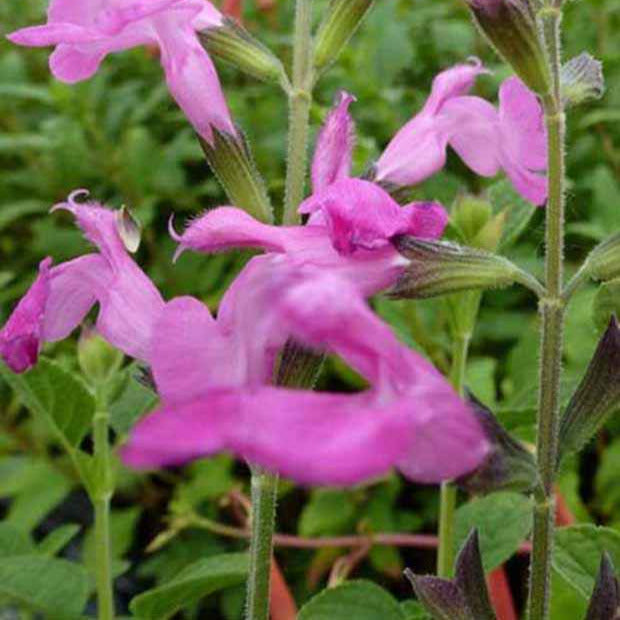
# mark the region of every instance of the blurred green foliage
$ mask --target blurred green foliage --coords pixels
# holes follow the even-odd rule
[[[50,254],[57,263],[83,252],[87,244],[65,216],[47,214],[49,207],[80,186],[89,189],[93,198],[117,207],[127,203],[145,227],[144,242],[137,258],[168,298],[182,293],[200,296],[215,310],[218,299],[247,257],[241,254],[206,257],[187,253],[172,266],[173,243],[167,233],[167,220],[173,212],[178,223],[226,200],[205,164],[193,132],[168,95],[154,51],[138,49],[108,58],[94,79],[72,86],[57,83],[48,73],[46,50],[18,49],[2,38],[0,42],[0,324],[29,284],[41,259]],[[337,64],[319,84],[312,110],[313,131],[317,129],[337,91],[345,88],[359,99],[352,109],[359,131],[354,166],[360,174],[424,100],[436,72],[471,55],[480,56],[494,73],[479,80],[478,93],[492,100],[508,72],[475,32],[463,7],[453,0],[382,0],[377,5]],[[147,477],[120,470],[112,522],[119,607],[126,612],[130,598],[149,587],[168,583],[193,562],[214,554],[243,549],[245,543],[183,524],[188,513],[239,525],[241,506],[230,498],[248,490],[247,470],[227,457],[220,457]],[[603,60],[608,88],[605,99],[571,112],[569,119],[569,188],[567,258],[572,272],[595,243],[619,228],[620,210],[620,8],[617,0],[584,0],[567,3],[565,25],[566,58],[587,50]],[[0,388],[0,524],[18,530],[28,546],[47,540],[51,553],[92,563],[92,531],[88,504],[49,427],[39,418],[26,415],[6,383]],[[504,424],[526,441],[533,438],[538,342],[535,300],[529,293],[517,289],[484,294],[467,374],[470,389],[497,411]],[[437,492],[393,477],[350,491],[300,489],[282,484],[278,530],[311,537],[362,532],[434,532]],[[282,199],[285,166],[286,106],[275,87],[254,82],[225,65],[219,69],[234,116],[249,136],[258,165],[276,202]],[[572,512],[580,519],[620,529],[620,422],[612,419],[598,439],[564,469],[559,485]],[[394,302],[379,299],[375,306],[405,342],[425,352],[444,371],[450,358],[449,315],[441,301]],[[593,320],[594,285],[578,293],[569,311],[566,332],[566,397],[572,392],[595,347],[602,322]],[[400,575],[405,564],[420,572],[433,571],[434,557],[430,551],[375,547],[354,573],[386,586],[398,600],[411,597]],[[323,585],[336,558],[347,550],[306,551],[283,549],[276,554],[297,601],[305,601]],[[452,155],[445,170],[415,190],[417,195],[452,205],[463,192],[482,193],[492,182],[475,177]],[[247,5],[246,26],[289,63],[292,2],[282,0],[267,14]],[[123,436],[134,417],[151,406],[149,395],[128,375],[112,410],[114,431]],[[243,605],[243,588],[237,585],[186,609],[182,617],[238,619]],[[511,259],[537,273],[541,271],[542,211],[538,211],[509,253]],[[0,3],[0,34],[43,20],[44,0],[19,0]],[[328,361],[319,386],[356,389],[359,380],[337,360]],[[554,619],[584,606],[577,593],[556,575]],[[75,341],[47,348],[65,369],[76,369]],[[77,526],[54,535],[58,540],[49,542],[49,533],[71,523]],[[510,567],[524,583],[524,564]],[[154,538],[160,543],[153,552],[144,551]],[[316,1],[317,19],[326,1]],[[423,617],[411,605],[408,617]]]

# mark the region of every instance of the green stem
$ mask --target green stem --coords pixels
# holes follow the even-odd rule
[[[250,566],[247,587],[246,620],[268,620],[269,616],[270,588],[270,575],[275,517],[278,477],[264,471],[260,468],[252,466],[252,491],[251,495],[252,503],[252,532],[250,546]]]
[[[291,225],[297,223],[299,219],[297,208],[304,196],[304,190],[306,174],[310,108],[312,101],[312,38],[311,34],[312,16],[312,0],[297,0],[296,5],[294,39],[292,88],[289,93],[289,129],[285,202],[282,218],[283,225]]]
[[[111,563],[110,520],[110,503],[112,494],[110,453],[108,435],[109,416],[107,410],[99,409],[96,413],[94,419],[94,451],[100,478],[97,496],[92,498],[95,510],[96,571],[96,580],[98,600],[98,620],[113,620],[115,615]]]
[[[437,574],[441,577],[450,577],[453,571],[455,534],[454,529],[455,521],[454,517],[456,509],[457,491],[456,487],[447,481],[441,484],[440,503],[439,530],[439,543],[437,561]],[[464,393],[466,365],[470,340],[470,334],[458,334],[453,338],[453,353],[451,379],[453,385],[460,395]]]
[[[553,488],[557,458],[560,403],[559,392],[560,388],[563,341],[564,301],[562,297],[564,232],[565,120],[560,94],[560,32],[561,12],[557,10],[548,10],[543,13],[543,26],[553,82],[552,91],[543,101],[548,138],[548,161],[549,195],[546,211],[546,243],[545,272],[547,295],[540,303],[541,323],[541,339],[537,453],[542,488],[536,497],[530,579],[529,620],[545,620],[549,616],[550,575],[554,533],[554,499]]]

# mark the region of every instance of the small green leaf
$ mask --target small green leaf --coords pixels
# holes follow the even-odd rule
[[[142,620],[163,620],[169,618],[182,608],[190,606],[212,593],[222,589],[242,583],[246,577],[249,565],[249,559],[246,553],[232,553],[213,556],[199,561],[189,566],[176,577],[163,585],[148,591],[134,598],[130,605],[131,612]]]
[[[456,532],[455,551],[460,549],[472,528],[476,528],[479,533],[484,569],[489,572],[510,558],[530,532],[532,523],[532,505],[530,499],[518,493],[506,492],[499,492],[487,496],[483,498],[471,500],[458,509],[456,515]]]
[[[39,555],[21,555],[0,559],[0,595],[34,610],[44,613],[45,617],[61,620],[78,617],[86,604],[89,585],[88,573],[77,564],[62,560]]]
[[[62,442],[73,447],[78,445],[89,429],[95,410],[95,400],[81,379],[73,375],[51,360],[41,358],[35,368],[22,375],[13,374],[4,364],[0,364],[0,374],[16,393],[24,405],[34,415],[45,419],[50,423]]]
[[[310,600],[301,610],[298,616],[298,620],[346,620],[350,619],[361,620],[406,620],[410,618],[388,591],[371,582],[362,580],[349,582],[332,589],[325,590]]]
[[[79,525],[70,523],[60,526],[48,534],[38,545],[38,551],[44,555],[53,556],[60,552],[77,534],[81,530]]]
[[[587,599],[591,595],[598,572],[603,551],[607,552],[615,565],[620,565],[620,534],[611,528],[602,527],[586,524],[562,528],[557,531],[553,559],[553,568],[582,596]]]

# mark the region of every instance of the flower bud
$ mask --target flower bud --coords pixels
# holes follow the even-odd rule
[[[534,13],[528,0],[466,0],[471,10],[475,22],[491,44],[506,61],[529,88],[540,95],[547,94],[550,86],[550,78],[544,51]]]
[[[232,205],[237,206],[261,221],[272,223],[273,215],[271,204],[264,181],[257,168],[248,145],[240,129],[235,136],[213,129],[213,144],[199,137],[203,151],[210,166],[224,188]]]
[[[346,44],[355,32],[359,25],[374,3],[374,0],[332,0],[317,34],[315,42],[314,65],[316,69],[322,70],[334,62]]]
[[[404,574],[410,581],[419,600],[433,618],[452,618],[456,620],[495,620],[495,615],[490,603],[481,556],[478,533],[476,529],[472,530],[457,557],[455,565],[455,576],[453,580],[449,580],[433,576],[419,576],[412,573],[408,568]]]
[[[620,585],[614,571],[614,566],[607,552],[603,552],[599,570],[585,620],[617,620],[620,616]]]
[[[536,461],[532,453],[524,447],[522,443],[511,436],[496,419],[492,412],[470,396],[471,407],[484,432],[491,447],[487,457],[477,469],[457,480],[456,484],[471,494],[484,495],[499,491],[509,491],[527,493],[531,492],[538,484],[539,478]]]
[[[616,318],[612,316],[607,329],[602,337],[590,362],[585,374],[570,401],[560,423],[558,463],[568,454],[579,450],[598,430],[603,425],[609,414],[616,410],[620,404],[620,330]]]
[[[483,199],[471,196],[466,196],[458,200],[452,214],[452,222],[458,229],[464,241],[467,245],[475,248],[492,252],[498,248],[502,236],[507,215],[503,212],[494,215],[491,203]]]
[[[82,330],[78,344],[77,351],[79,367],[86,378],[92,383],[96,385],[100,385],[108,383],[117,373],[121,366],[123,361],[123,354],[105,341],[97,332],[93,327],[87,327]]]
[[[200,32],[199,37],[206,50],[211,54],[231,64],[247,74],[264,81],[286,83],[287,79],[282,63],[266,46],[251,36],[249,32],[232,19],[225,17],[221,26],[209,28]]]
[[[605,94],[605,82],[603,74],[602,63],[587,53],[583,53],[564,64],[561,70],[561,93],[565,107],[572,107],[590,100],[600,99]]]
[[[620,277],[620,233],[616,233],[604,241],[594,248],[586,260],[584,267],[585,272],[591,277],[596,280],[603,281],[608,281]]]
[[[426,298],[468,290],[502,288],[518,282],[536,290],[536,286],[532,277],[524,273],[515,265],[503,257],[486,252],[448,242],[423,240],[407,236],[400,236],[393,241],[398,251],[410,261],[400,278],[388,294],[395,298]]]

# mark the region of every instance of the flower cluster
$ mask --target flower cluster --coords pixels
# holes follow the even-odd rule
[[[501,85],[498,108],[469,92],[484,69],[477,60],[446,70],[437,76],[424,108],[398,132],[365,179],[352,176],[351,165],[356,128],[348,110],[355,97],[341,92],[318,137],[312,169],[312,194],[298,206],[305,225],[280,227],[264,224],[237,207],[214,208],[191,223],[182,234],[170,231],[179,244],[177,255],[188,250],[210,253],[243,246],[266,250],[249,262],[225,294],[215,318],[201,301],[188,296],[166,301],[128,253],[132,247],[122,215],[95,203],[77,202],[78,192],[56,208],[69,210],[98,251],[54,267],[49,258],[42,261],[37,279],[0,332],[0,354],[16,373],[35,365],[42,344],[67,337],[96,303],[99,307],[96,329],[111,345],[150,366],[162,405],[136,425],[122,454],[126,464],[140,468],[173,464],[225,450],[306,484],[352,484],[397,468],[414,481],[433,482],[455,478],[474,470],[490,451],[489,442],[472,411],[428,361],[402,345],[365,302],[369,297],[394,285],[409,263],[393,243],[406,236],[433,240],[441,236],[449,218],[443,206],[432,202],[400,205],[390,193],[396,187],[418,184],[444,166],[449,145],[476,174],[493,177],[502,168],[523,197],[539,205],[546,201],[546,145],[539,102],[517,77]],[[141,45],[157,45],[170,91],[200,136],[215,148],[215,133],[237,136],[215,69],[197,33],[221,26],[223,18],[211,4],[202,0],[83,0],[52,0],[46,25],[23,29],[9,36],[14,43],[57,46],[49,61],[54,76],[71,83],[93,76],[106,54]],[[273,385],[274,370],[284,345],[292,340],[314,350],[338,355],[367,380],[369,388],[358,394],[319,393]]]

